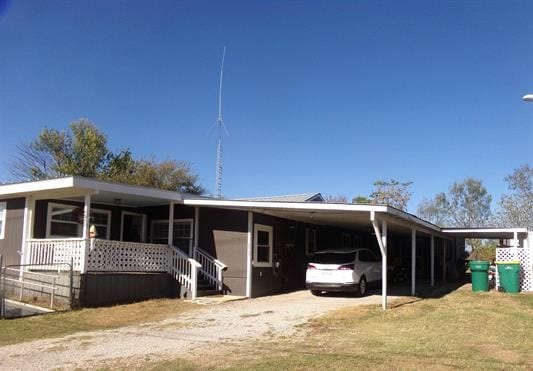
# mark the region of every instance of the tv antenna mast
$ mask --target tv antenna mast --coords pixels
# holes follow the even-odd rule
[[[219,87],[218,110],[218,116],[217,120],[218,128],[218,139],[216,161],[216,180],[215,178],[216,196],[218,198],[222,198],[222,172],[223,168],[222,159],[223,150],[222,145],[222,139],[223,131],[227,133],[227,129],[224,123],[222,116],[222,96],[223,76],[223,72],[226,49],[225,45],[223,49],[221,67],[220,72]]]

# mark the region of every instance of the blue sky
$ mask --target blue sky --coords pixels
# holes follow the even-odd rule
[[[369,195],[375,179],[413,180],[410,211],[415,211],[420,200],[447,189],[453,182],[469,177],[481,178],[496,200],[507,189],[503,178],[523,163],[533,163],[533,104],[521,102],[521,95],[533,92],[533,1],[132,1],[0,1],[0,161],[0,179],[9,180],[8,164],[17,144],[34,139],[45,126],[61,129],[80,117],[87,117],[108,135],[111,149],[130,148],[137,157],[172,158],[191,162],[205,188],[214,193],[216,134],[209,129],[216,123],[219,66],[223,45],[227,45],[224,88],[224,120],[230,132],[224,139],[223,195],[237,197],[318,191],[328,195]]]

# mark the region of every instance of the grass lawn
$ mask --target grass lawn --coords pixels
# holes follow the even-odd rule
[[[176,299],[157,299],[131,304],[100,308],[91,308],[67,312],[58,312],[44,315],[8,320],[0,320],[0,346],[38,339],[58,337],[84,331],[109,329],[155,321],[161,320],[198,307],[197,305]]]
[[[290,338],[274,339],[270,341],[241,344],[230,352],[191,360],[175,360],[144,365],[147,369],[213,369],[217,368],[271,370],[287,369],[294,370],[321,369],[458,369],[533,369],[533,294],[508,295],[495,292],[483,293],[471,293],[469,285],[441,298],[429,299],[414,299],[393,303],[391,310],[384,312],[377,306],[353,307],[337,311],[312,321],[304,326],[299,334]]]

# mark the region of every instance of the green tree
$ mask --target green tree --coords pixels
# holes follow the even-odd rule
[[[171,190],[195,194],[201,194],[205,192],[203,188],[198,183],[198,176],[192,171],[190,163],[172,160],[167,160],[159,163],[152,160],[141,160],[136,163],[134,171],[131,175],[130,183],[138,185],[155,187],[156,188]]]
[[[512,174],[508,175],[505,179],[511,194],[505,194],[502,196],[499,204],[500,208],[496,216],[496,220],[499,225],[506,227],[527,227],[533,230],[533,168],[526,164],[514,170]]]
[[[492,215],[491,208],[492,197],[484,186],[481,180],[477,180],[472,178],[468,178],[461,182],[455,182],[449,189],[447,194],[442,192],[437,194],[432,200],[424,200],[418,207],[418,215],[423,218],[436,224],[450,227],[473,228],[486,226],[490,220]]]
[[[391,206],[404,211],[407,211],[407,204],[412,194],[408,189],[412,184],[411,180],[407,182],[401,182],[393,179],[389,181],[377,180],[374,184],[374,190],[370,196],[371,203],[376,204],[382,204]]]
[[[352,203],[355,204],[369,204],[373,201],[371,199],[365,196],[359,195],[357,196],[356,196],[352,199]]]
[[[468,178],[460,182],[455,182],[449,189],[447,194],[442,192],[437,194],[434,199],[422,201],[418,208],[418,215],[422,218],[441,226],[465,228],[474,228],[485,227],[490,221],[492,216],[491,205],[492,198],[483,184],[481,180],[477,180],[472,178]],[[467,239],[466,242],[473,248],[471,258],[493,254],[495,250],[494,242],[485,240],[475,239]]]
[[[60,131],[53,129],[45,128],[33,142],[18,146],[18,153],[10,167],[11,174],[18,180],[37,180],[53,178],[64,176],[80,176],[100,179],[123,183],[148,186],[167,190],[180,191],[198,194],[203,193],[204,189],[198,184],[198,177],[193,171],[189,163],[172,160],[167,160],[159,163],[153,160],[135,160],[129,149],[124,149],[115,153],[107,148],[107,136],[92,123],[84,118],[69,124],[70,132]]]

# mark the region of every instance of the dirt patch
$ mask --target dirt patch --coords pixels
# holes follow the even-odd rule
[[[509,362],[514,363],[520,360],[521,356],[518,352],[508,349],[503,349],[499,346],[497,346],[490,344],[481,344],[475,347],[475,350],[480,353],[487,356],[487,358],[493,358],[505,362]]]
[[[3,358],[0,362],[0,369],[25,369],[82,368],[86,369],[108,367],[124,361],[129,364],[135,360],[147,360],[179,359],[192,360],[201,357],[212,358],[215,348],[217,355],[228,356],[237,348],[241,350],[247,345],[254,342],[293,336],[298,326],[315,317],[335,309],[364,304],[380,304],[381,297],[377,295],[362,298],[342,297],[314,297],[307,290],[288,294],[225,303],[218,305],[206,306],[198,310],[191,311],[154,323],[123,327],[117,329],[78,333],[55,340],[40,340],[0,348]],[[253,355],[254,349],[250,348],[249,352]]]

